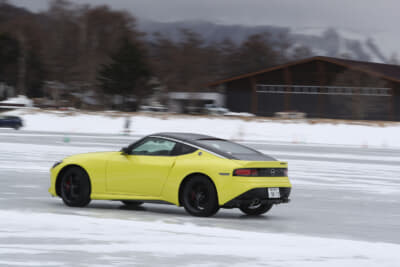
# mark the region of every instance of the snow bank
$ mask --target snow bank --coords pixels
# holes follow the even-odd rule
[[[394,123],[384,127],[371,125],[365,125],[322,123],[309,124],[307,120],[301,121],[282,121],[263,119],[247,119],[224,117],[205,117],[195,116],[161,115],[155,116],[138,114],[129,116],[130,122],[130,134],[143,135],[159,132],[190,132],[207,134],[229,139],[247,141],[256,140],[261,141],[338,145],[348,145],[368,147],[400,147],[400,124]],[[20,110],[7,113],[9,114],[21,116],[25,124],[24,130],[57,132],[84,133],[123,134],[126,117],[118,113],[102,113],[104,114],[69,112],[46,112],[38,110],[25,111]]]

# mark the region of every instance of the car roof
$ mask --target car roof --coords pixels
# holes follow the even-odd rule
[[[222,140],[222,139],[215,137],[201,134],[189,133],[168,132],[167,132],[165,132],[161,133],[154,134],[151,136],[156,136],[172,138],[179,140],[186,141],[186,142],[191,141],[193,142],[204,139],[217,139]]]
[[[207,150],[207,151],[218,155],[228,159],[248,160],[271,161],[271,160],[275,161],[275,159],[260,152],[253,149],[257,154],[255,155],[233,155],[225,152],[212,146],[207,145],[198,141],[205,140],[222,140],[227,141],[227,140],[207,135],[191,133],[168,132],[159,133],[150,135],[147,137],[160,137],[169,138],[186,143],[190,145]]]
[[[232,155],[231,155],[213,147],[208,146],[199,142],[198,141],[206,139],[211,140],[209,139],[216,140],[225,140],[219,138],[207,135],[191,133],[166,132],[162,132],[164,133],[159,133],[150,135],[150,137],[161,137],[174,139],[190,145],[194,145],[195,147],[199,147],[207,150],[215,154],[217,154],[226,158],[233,158]]]

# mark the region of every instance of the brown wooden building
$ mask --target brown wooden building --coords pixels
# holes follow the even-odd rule
[[[208,87],[220,90],[225,90],[226,96],[226,107],[235,112],[249,112],[261,116],[273,116],[276,112],[289,111],[305,112],[308,117],[319,118],[359,119],[374,120],[393,120],[400,121],[400,66],[348,60],[324,57],[314,57],[308,59],[297,61],[274,67],[210,83]]]

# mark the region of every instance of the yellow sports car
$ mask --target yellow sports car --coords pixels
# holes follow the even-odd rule
[[[238,208],[243,212],[249,215],[259,215],[268,212],[274,204],[285,203],[289,202],[291,187],[287,171],[287,163],[278,161],[273,158],[245,146],[222,139],[204,135],[184,133],[160,133],[145,137],[118,152],[111,152],[93,153],[74,155],[54,164],[51,170],[51,186],[49,190],[52,196],[60,196],[66,205],[74,207],[82,207],[88,205],[91,200],[116,200],[121,201],[126,205],[134,207],[140,205],[144,202],[155,202],[168,203],[184,207],[191,215],[204,217],[213,215],[221,208]]]

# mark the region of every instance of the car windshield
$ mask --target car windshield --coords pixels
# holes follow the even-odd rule
[[[256,151],[245,146],[234,143],[226,140],[214,139],[202,139],[197,141],[200,143],[219,150],[226,153],[233,154],[258,154],[260,153]]]

